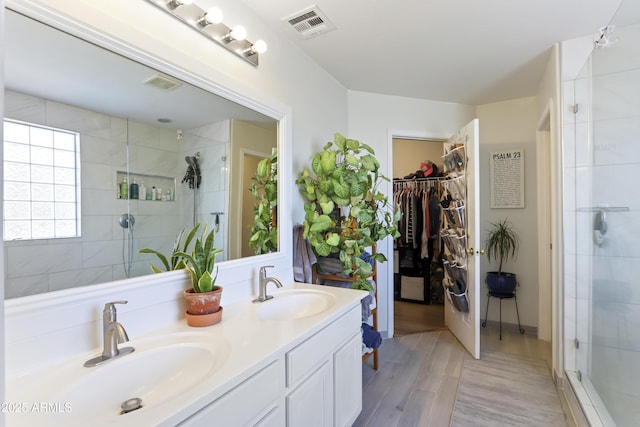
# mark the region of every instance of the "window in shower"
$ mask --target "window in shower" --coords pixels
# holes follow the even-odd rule
[[[53,128],[14,120],[4,119],[4,241],[78,237],[80,232],[79,227],[79,134],[72,131]]]

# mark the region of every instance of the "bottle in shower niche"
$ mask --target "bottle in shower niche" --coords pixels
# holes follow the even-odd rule
[[[162,190],[159,186],[156,190],[156,195],[155,200],[161,201],[162,199],[162,194],[163,196]]]
[[[133,199],[138,199],[139,197],[139,187],[134,177],[133,181],[130,186],[130,198]]]
[[[128,199],[128,192],[129,188],[126,177],[123,177],[123,180],[121,184],[120,185],[120,198],[123,199]]]
[[[144,181],[142,180],[140,185],[139,186],[139,194],[138,199],[142,200],[146,200],[146,188],[144,185]]]
[[[154,186],[153,185],[150,196],[150,200],[155,200],[156,196],[156,187]]]

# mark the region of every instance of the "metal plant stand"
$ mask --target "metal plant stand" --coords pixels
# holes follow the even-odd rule
[[[489,307],[490,298],[499,298],[500,302],[500,318],[499,327],[500,333],[499,338],[502,339],[502,299],[513,299],[515,303],[516,310],[519,330],[520,334],[524,334],[525,330],[521,327],[517,302],[517,297],[515,291],[512,293],[508,293],[488,292],[487,297],[487,304],[484,321],[482,323],[482,327],[486,327]]]

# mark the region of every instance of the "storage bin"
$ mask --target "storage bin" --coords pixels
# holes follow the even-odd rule
[[[400,297],[404,299],[420,301],[425,301],[425,296],[424,277],[419,277],[405,276],[401,276],[400,291]]]

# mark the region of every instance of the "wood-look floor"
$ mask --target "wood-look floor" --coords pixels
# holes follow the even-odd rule
[[[422,332],[442,330],[446,329],[444,318],[444,310],[442,305],[429,305],[398,301],[394,301],[394,319],[395,327],[394,336],[398,337],[411,334]]]
[[[363,410],[353,426],[393,427],[398,426],[442,427],[453,426],[452,417],[462,375],[465,369],[473,369],[464,364],[468,353],[447,329],[427,326],[428,332],[420,332],[385,340],[380,350],[380,369],[374,372],[371,362],[363,363]],[[530,335],[519,335],[517,331],[503,330],[503,340],[499,341],[497,329],[481,328],[481,352],[483,356],[503,353],[524,356],[522,364],[529,359],[545,363],[551,379],[550,367],[551,351],[549,343],[543,342]],[[535,382],[520,381],[518,387],[532,387],[533,394],[541,386]],[[539,406],[539,402],[532,402],[531,411],[543,411],[552,409]],[[496,419],[495,423],[485,420],[484,425],[504,426],[510,425]],[[415,307],[409,307],[412,311],[419,312]]]

